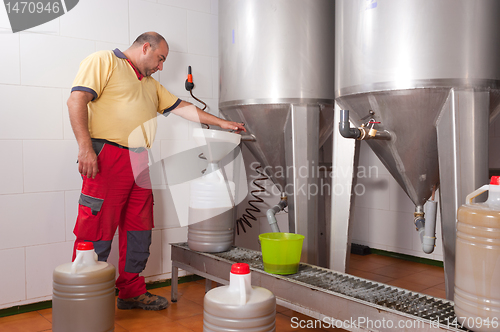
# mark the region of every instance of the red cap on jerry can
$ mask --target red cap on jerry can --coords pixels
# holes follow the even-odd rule
[[[77,244],[77,250],[93,250],[94,248],[94,246],[92,242],[81,242]]]
[[[490,185],[500,185],[500,176],[492,176],[490,183]]]
[[[248,274],[250,273],[250,269],[248,264],[246,263],[236,263],[232,265],[231,269],[231,273],[236,274]]]

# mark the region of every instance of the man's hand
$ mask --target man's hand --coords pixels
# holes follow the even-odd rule
[[[79,149],[78,160],[78,168],[80,173],[88,178],[94,179],[98,172],[99,172],[97,160],[97,157],[91,145],[90,147],[82,147]]]
[[[236,122],[223,120],[223,121],[220,125],[220,127],[223,129],[227,129],[234,130],[237,132],[235,133],[240,133],[242,131],[246,132],[246,128],[244,127],[244,123],[238,123]]]
[[[215,116],[202,110],[190,103],[185,101],[181,101],[181,102],[175,109],[171,111],[172,113],[180,116],[190,121],[201,123],[209,125],[215,125],[220,127],[223,129],[235,130],[237,134],[242,131],[246,132],[246,128],[244,127],[244,123],[239,123],[222,119]]]

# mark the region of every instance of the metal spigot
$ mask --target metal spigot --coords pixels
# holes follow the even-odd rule
[[[351,128],[349,122],[349,110],[341,110],[340,121],[339,126],[339,130],[342,136],[346,138],[354,138],[360,140],[376,139],[387,140],[391,140],[391,135],[387,130],[379,131],[373,127],[376,124],[380,124],[380,122],[375,120],[373,117],[368,121],[364,123],[358,128]],[[372,116],[376,113],[370,110],[370,116]]]

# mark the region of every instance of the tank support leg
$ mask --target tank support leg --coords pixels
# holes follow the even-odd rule
[[[488,138],[490,95],[489,91],[476,91],[472,89],[452,89],[439,117],[436,124],[437,129],[440,179],[440,202],[446,293],[448,299],[454,300],[455,252],[457,210],[465,201],[465,196],[481,186],[488,183]]]
[[[211,290],[212,286],[212,280],[211,280],[207,278],[206,280],[205,278],[205,293],[206,293]]]
[[[331,199],[332,201],[331,209],[330,240],[329,268],[343,273],[347,271],[349,260],[351,244],[351,240],[349,234],[349,221],[352,208],[352,195],[350,195],[355,185],[355,175],[354,171],[357,166],[357,159],[355,155],[356,148],[359,152],[359,141],[342,137],[338,130],[334,130],[333,137],[333,150]],[[336,103],[334,113],[334,123],[337,124],[340,120],[340,108]]]
[[[171,302],[177,302],[178,281],[178,267],[173,264],[172,265],[172,269],[171,288]]]
[[[319,120],[320,110],[318,105],[291,105],[290,114],[285,127],[284,137],[285,143],[286,175],[286,184],[285,193],[288,197],[289,215],[289,231],[295,233],[305,235],[302,250],[301,261],[317,265],[319,252],[317,228],[318,212],[318,197],[319,193],[317,173],[319,154]]]

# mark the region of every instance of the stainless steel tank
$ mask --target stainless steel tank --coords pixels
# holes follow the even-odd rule
[[[220,81],[219,106],[223,115],[231,120],[244,122],[249,132],[256,137],[256,142],[245,142],[276,185],[287,193],[290,209],[291,229],[306,236],[303,257],[311,263],[316,262],[317,250],[312,247],[318,244],[315,226],[317,215],[317,197],[308,197],[291,188],[314,185],[314,180],[297,174],[299,168],[317,166],[319,148],[331,133],[333,124],[334,84],[334,0],[220,0],[219,5],[219,59]],[[286,176],[287,167],[293,175]]]
[[[390,139],[372,139],[367,142],[417,207],[421,207],[430,196],[434,186],[439,185],[447,297],[453,299],[456,212],[465,195],[488,181],[488,121],[499,112],[500,92],[500,20],[500,0],[372,0],[368,1],[336,0],[336,56],[335,97],[340,107],[351,111],[351,120],[358,126],[371,117],[378,131],[389,133]]]

